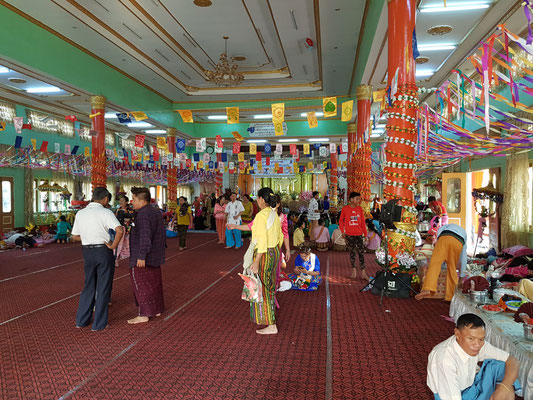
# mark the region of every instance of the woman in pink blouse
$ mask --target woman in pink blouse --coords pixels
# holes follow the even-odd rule
[[[214,214],[216,222],[216,229],[218,234],[219,240],[219,244],[225,244],[225,216],[226,200],[224,196],[220,196],[217,201],[214,208]]]

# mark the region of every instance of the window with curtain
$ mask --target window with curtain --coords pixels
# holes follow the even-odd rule
[[[8,123],[12,123],[13,117],[17,116],[16,115],[16,109],[14,104],[6,102],[0,102],[0,121]]]

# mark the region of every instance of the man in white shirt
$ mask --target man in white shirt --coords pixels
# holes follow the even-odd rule
[[[225,210],[226,218],[226,225],[241,225],[241,215],[245,210],[243,204],[237,200],[237,195],[235,192],[231,192],[230,201],[226,206]],[[241,231],[237,229],[230,229],[226,228],[226,249],[234,247],[237,249],[242,246]]]
[[[85,275],[84,288],[80,296],[80,300],[76,318],[76,326],[81,328],[90,325],[94,307],[94,320],[92,326],[93,331],[103,330],[107,326],[108,314],[108,306],[111,293],[115,262],[113,254],[113,250],[117,247],[124,233],[123,228],[112,211],[108,209],[112,194],[104,187],[98,187],[93,190],[92,201],[85,209],[80,210],[76,215],[72,231],[72,241],[81,241],[84,260],[84,269]],[[116,231],[114,242],[110,243],[110,230]]]
[[[485,323],[480,317],[474,314],[463,314],[458,318],[453,336],[434,347],[428,358],[428,368],[427,385],[435,395],[435,399],[446,400],[510,400],[515,398],[515,389],[521,389],[517,380],[519,364],[517,359],[506,352],[495,347],[485,341]],[[483,365],[478,373],[478,362],[484,361]]]

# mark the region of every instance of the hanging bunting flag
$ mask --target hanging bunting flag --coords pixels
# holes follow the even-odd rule
[[[256,161],[260,162],[262,158],[262,154],[261,152],[257,152],[256,155]]]
[[[116,113],[116,116],[119,121],[119,122],[124,124],[127,123],[131,123],[132,121],[128,114],[129,113]]]
[[[186,159],[186,168],[190,168],[192,166],[192,162],[191,159]]]
[[[22,136],[16,136],[15,145],[15,149],[16,149],[20,148],[22,143],[22,138],[23,140]]]
[[[270,157],[266,157],[266,165],[269,166],[270,166]]]
[[[283,146],[280,144],[276,144],[275,154],[281,155],[283,152]]]
[[[163,150],[167,148],[166,138],[164,137],[157,137],[157,148],[162,149],[164,149]]]
[[[201,140],[196,140],[196,151],[201,152],[205,152],[206,150],[206,139],[204,138],[199,139]]]
[[[216,135],[216,142],[217,146],[221,148],[223,147],[223,143],[222,139],[220,135]]]
[[[296,159],[296,161],[299,161],[300,159],[300,153],[298,147],[296,150],[296,154],[292,157]]]
[[[183,153],[185,152],[186,144],[186,140],[184,139],[177,139],[176,142],[176,152],[179,153]]]
[[[96,118],[96,117],[101,115],[101,112],[96,112],[98,113],[89,114],[89,118],[92,119]]]
[[[290,144],[290,154],[294,156],[295,154],[296,156],[297,149],[297,145],[295,144]]]
[[[36,151],[36,139],[31,139],[32,146],[34,151]],[[66,145],[65,148],[66,150]]]
[[[305,156],[311,155],[310,154],[310,145],[308,144],[303,144],[303,152]]]
[[[0,121],[0,131],[4,131],[6,128],[6,122],[4,122]]]
[[[244,162],[244,154],[245,153],[241,152],[239,153],[238,154],[238,161],[240,162]]]
[[[243,137],[237,132],[239,131],[234,131],[232,132],[231,132],[234,137],[237,141],[242,141],[243,139]]]
[[[313,147],[315,150],[319,150],[321,146],[321,144],[319,143],[315,143],[314,142]]]
[[[332,153],[332,154],[337,152],[336,144],[334,143],[330,143],[329,146],[329,152]]]
[[[337,115],[337,101],[336,97],[325,97],[327,98],[323,98],[323,115],[325,118],[334,117]]]
[[[341,147],[341,154],[346,154],[348,151],[348,143],[346,142],[342,142]]]
[[[54,149],[55,153],[59,153],[61,152],[61,148],[60,143],[55,143],[54,145]]]
[[[235,163],[233,162],[229,162],[229,163],[228,167],[230,172],[232,172],[235,168]]]
[[[40,150],[42,152],[47,152],[48,142],[49,141],[43,141],[41,145]]]
[[[255,143],[251,143],[249,147],[249,154],[251,155],[255,155],[257,152],[257,145]]]
[[[148,119],[147,115],[143,112],[142,111],[138,111],[136,112],[130,112],[129,114],[134,117],[134,118],[136,121],[140,121]]]
[[[159,151],[157,147],[158,146],[154,146],[152,147],[153,149],[153,157],[154,161],[159,161],[160,155]]]
[[[13,122],[15,130],[15,132],[19,134],[22,133],[23,119],[23,117],[13,117]]]
[[[239,123],[239,107],[226,107],[227,121],[228,125],[229,124]]]
[[[77,121],[77,117],[74,115],[67,115],[66,117],[65,115],[65,120],[71,120],[69,121],[73,122]]]
[[[274,123],[274,126],[275,136],[283,136],[284,134],[283,123]]]
[[[316,112],[307,112],[307,119],[309,127],[310,128],[316,128],[318,125],[317,117],[316,116]]]
[[[180,153],[179,156],[179,161],[185,163],[187,159],[187,155],[184,153]]]
[[[349,100],[342,103],[342,112],[341,121],[345,122],[349,122],[352,118],[354,101],[353,100]]]
[[[285,104],[283,103],[276,103],[271,105],[272,113],[272,120],[274,124],[284,122],[284,116]]]
[[[80,146],[76,145],[72,148],[71,154],[74,155],[76,155],[78,151],[79,147]]]
[[[417,40],[416,29],[413,29],[412,40],[412,47],[413,59],[416,60],[420,55],[417,44]]]
[[[22,126],[23,131],[24,130],[32,130],[32,125],[28,123],[24,124]]]
[[[272,148],[271,144],[270,143],[266,143],[264,146],[264,153],[267,154],[271,154]]]
[[[228,153],[223,152],[221,155],[221,161],[223,162],[227,162],[228,159],[227,154]]]
[[[90,153],[90,149],[89,147],[85,147],[84,149],[84,153],[85,157],[90,157],[91,151]]]
[[[312,162],[308,162],[307,168],[310,170],[314,169],[313,168],[313,164]]]
[[[326,157],[327,155],[327,148],[325,146],[321,146],[319,149],[319,156],[322,157]]]
[[[299,172],[301,173],[305,172],[305,166],[299,166]]]
[[[279,163],[276,162],[274,165],[274,168],[277,172],[279,169]]]
[[[203,169],[204,167],[204,163],[201,159],[198,163],[198,167],[199,169]]]
[[[139,147],[140,148],[144,147],[145,137],[144,135],[136,135],[135,138],[135,147]]]
[[[193,153],[193,161],[196,162],[200,161],[200,157],[199,153]]]
[[[233,142],[233,154],[239,154],[240,152],[241,144],[239,142],[235,142],[234,144]]]
[[[193,123],[193,115],[191,111],[192,110],[178,110],[178,112],[180,115],[184,123]]]
[[[211,159],[210,154],[206,153],[203,154],[203,159],[204,163],[208,163],[210,160]]]
[[[390,92],[390,97],[393,98],[394,98],[398,90],[398,81],[399,71],[399,67],[398,67],[395,72],[394,76],[391,83]]]

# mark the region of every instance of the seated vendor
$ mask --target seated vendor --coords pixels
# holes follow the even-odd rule
[[[517,359],[506,352],[493,346],[485,340],[486,333],[484,320],[474,314],[463,314],[458,319],[454,331],[454,335],[434,347],[428,357],[427,378],[427,385],[434,394],[435,399],[446,400],[496,400],[501,399],[510,400],[515,398],[515,390],[520,391],[521,387],[516,379],[518,375],[519,363]],[[478,362],[484,362],[478,373]]]
[[[318,286],[321,282],[320,267],[320,262],[317,256],[311,252],[310,245],[304,244],[300,246],[299,254],[295,260],[295,265],[294,274],[288,274],[292,282],[292,289],[298,290],[309,291],[317,290]]]

